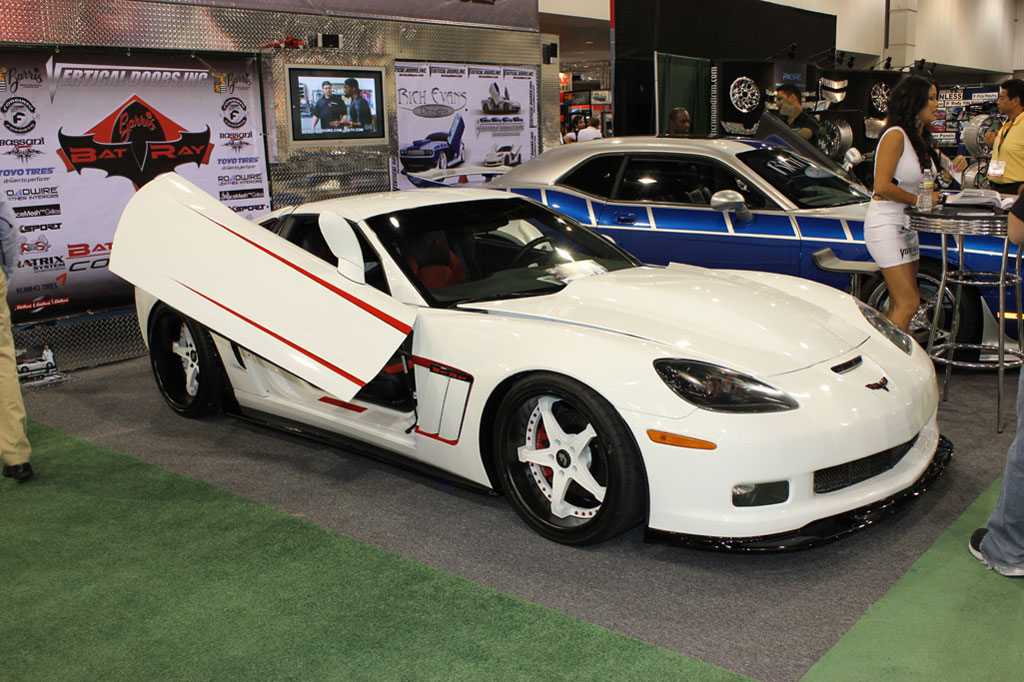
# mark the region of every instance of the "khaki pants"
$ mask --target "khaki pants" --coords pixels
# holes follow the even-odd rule
[[[0,270],[0,460],[6,465],[15,465],[24,463],[29,461],[31,450],[26,434],[27,420],[19,383],[12,331],[11,314],[6,300],[8,291],[6,278]]]

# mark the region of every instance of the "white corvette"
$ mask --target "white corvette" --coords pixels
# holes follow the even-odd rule
[[[424,190],[329,200],[276,211],[257,224],[247,221],[174,173],[147,183],[128,204],[116,233],[109,267],[137,287],[138,316],[160,390],[170,407],[189,418],[225,408],[281,426],[360,443],[451,479],[505,494],[521,517],[543,537],[569,544],[595,543],[644,522],[650,535],[704,548],[757,551],[807,546],[832,540],[888,514],[918,494],[946,466],[953,449],[936,429],[937,399],[933,367],[921,348],[877,313],[833,288],[789,276],[683,266],[645,267],[605,238],[535,202],[508,193],[477,189]]]

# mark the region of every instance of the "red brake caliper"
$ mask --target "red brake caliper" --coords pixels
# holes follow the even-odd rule
[[[536,439],[535,448],[540,449],[549,447],[550,443],[546,433],[545,425],[543,423],[539,425],[536,434]],[[542,465],[540,468],[542,474],[550,486],[553,478],[553,469]]]

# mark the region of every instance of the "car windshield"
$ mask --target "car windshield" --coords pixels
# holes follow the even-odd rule
[[[869,197],[855,185],[825,168],[788,150],[779,148],[767,148],[738,153],[737,158],[747,165],[800,208],[821,208],[848,205],[867,201]]]
[[[372,217],[366,221],[392,257],[418,287],[430,305],[451,306],[466,302],[548,294],[560,290],[574,279],[640,265],[637,260],[595,232],[540,205],[518,198],[448,203],[404,210]]]

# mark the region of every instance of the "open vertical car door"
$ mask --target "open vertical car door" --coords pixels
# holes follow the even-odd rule
[[[343,276],[336,267],[240,216],[180,176],[170,172],[146,184],[127,204],[114,237],[109,270],[216,332],[341,399],[348,400],[381,369],[410,332],[416,315],[413,307],[399,303],[381,291]]]

